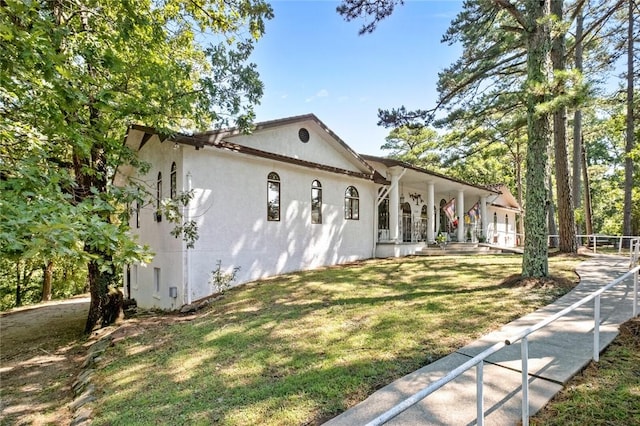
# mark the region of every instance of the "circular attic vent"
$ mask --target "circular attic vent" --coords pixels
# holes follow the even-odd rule
[[[310,137],[309,131],[305,128],[300,128],[298,134],[299,139],[304,143],[306,143],[309,141]]]

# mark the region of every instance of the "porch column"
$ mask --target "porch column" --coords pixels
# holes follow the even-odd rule
[[[480,198],[481,216],[482,230],[482,234],[484,237],[486,242],[489,242],[488,233],[488,228],[487,205],[487,198],[488,197],[484,196]]]
[[[399,218],[399,173],[395,170],[391,170],[391,189],[389,201],[389,217],[390,239],[391,241],[398,242]]]
[[[434,232],[435,226],[435,204],[434,183],[430,181],[427,186],[427,242],[430,243],[435,241]]]
[[[464,216],[465,212],[464,207],[464,191],[459,189],[458,194],[456,208],[456,214],[458,221],[457,236],[458,242],[465,242],[465,235]]]

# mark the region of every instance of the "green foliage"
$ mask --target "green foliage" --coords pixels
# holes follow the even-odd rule
[[[230,273],[226,273],[222,271],[221,264],[221,260],[216,261],[216,268],[210,272],[210,276],[209,283],[213,288],[214,293],[222,293],[230,288],[235,280],[240,267],[234,267]]]
[[[20,286],[20,305],[27,305],[40,302],[42,298],[44,260],[36,257],[13,260],[6,258],[0,259],[0,312],[17,306],[16,292],[18,279]],[[52,289],[52,299],[67,298],[87,291],[87,284],[86,269],[72,258],[60,257],[53,260],[54,266]]]
[[[174,224],[174,228],[169,233],[176,238],[182,238],[186,243],[187,248],[193,248],[198,238],[197,227],[197,223],[192,220],[185,220],[181,210],[188,205],[189,201],[193,198],[193,191],[180,191],[175,198],[166,198],[161,201],[161,209],[163,216],[165,216],[169,222]]]
[[[135,154],[122,145],[122,136],[131,122],[141,122],[167,134],[174,128],[193,128],[197,130],[233,123],[247,129],[254,115],[253,106],[262,94],[262,87],[255,65],[246,63],[254,42],[264,32],[264,21],[272,17],[271,7],[261,0],[235,2],[168,0],[160,3],[149,0],[81,0],[73,2],[29,2],[6,0],[0,10],[0,206],[0,256],[12,259],[52,259],[64,256],[92,264],[102,277],[90,282],[116,284],[117,273],[124,263],[148,261],[149,252],[132,240],[128,232],[126,204],[144,195],[141,191],[114,188],[110,183],[118,166],[126,161],[136,166]],[[195,227],[178,221],[179,234],[193,241]],[[106,286],[100,285],[92,295],[94,299],[106,291]]]
[[[386,142],[379,149],[390,151],[389,157],[422,167],[429,168],[437,168],[440,164],[440,158],[442,154],[439,148],[439,137],[435,130],[427,127],[412,127],[405,126],[394,128],[385,139]]]

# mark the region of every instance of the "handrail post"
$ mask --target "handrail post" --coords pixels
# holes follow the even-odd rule
[[[484,361],[481,360],[476,367],[476,382],[477,394],[476,398],[477,408],[477,426],[484,426],[484,415],[483,392],[483,367]]]
[[[528,374],[528,337],[526,336],[521,339],[521,347],[522,369],[522,426],[529,426],[529,397]]]
[[[600,295],[598,294],[594,300],[594,338],[593,357],[593,361],[598,362],[599,360],[599,335],[600,313]]]
[[[640,270],[639,272],[634,273],[634,281],[633,302],[633,318],[637,317],[638,303],[638,275],[640,274]]]

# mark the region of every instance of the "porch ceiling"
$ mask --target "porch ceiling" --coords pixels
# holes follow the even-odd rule
[[[405,189],[409,189],[424,192],[427,190],[428,183],[434,183],[434,188],[436,193],[457,192],[461,189],[466,195],[475,196],[496,196],[500,194],[500,191],[489,187],[471,184],[403,162],[398,160],[368,155],[360,155],[380,173],[390,179],[386,172],[391,172],[402,176],[399,183]]]
[[[445,193],[449,192],[456,193],[461,189],[466,195],[477,196],[488,196],[500,194],[499,192],[486,188],[467,184],[436,175],[429,174],[419,171],[411,169],[407,170],[400,180],[400,183],[404,189],[410,189],[422,192],[426,192],[428,183],[434,183],[435,193]]]

